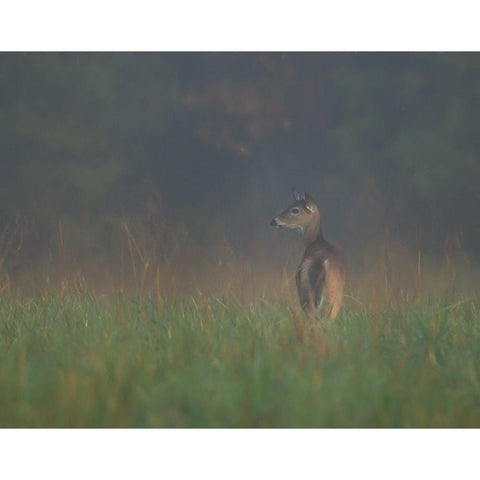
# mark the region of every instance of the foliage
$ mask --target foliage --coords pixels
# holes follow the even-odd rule
[[[349,240],[353,235],[362,249],[375,235],[383,235],[386,229],[415,249],[440,248],[446,239],[461,236],[466,249],[477,255],[480,236],[476,218],[480,198],[476,179],[480,175],[478,122],[480,57],[477,53],[205,53],[201,54],[177,53],[4,53],[0,55],[0,224],[21,220],[30,226],[24,233],[24,248],[30,262],[37,256],[49,256],[59,219],[101,242],[102,232],[114,215],[136,215],[144,209],[149,192],[153,192],[163,215],[184,218],[199,225],[191,240],[200,244],[212,218],[227,224],[228,235],[245,254],[251,254],[252,224],[259,233],[291,186],[310,190],[321,204],[330,228],[350,249]]]

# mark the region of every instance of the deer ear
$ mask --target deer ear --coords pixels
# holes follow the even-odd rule
[[[294,189],[293,188],[292,193],[293,197],[295,201],[298,201],[303,199],[301,195]]]
[[[315,202],[311,196],[306,192],[304,192],[304,198],[307,210],[308,210],[311,212],[313,212],[314,211],[316,207]]]

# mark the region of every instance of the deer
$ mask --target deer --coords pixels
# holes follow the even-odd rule
[[[294,202],[271,221],[271,227],[292,229],[301,234],[305,245],[305,251],[296,273],[296,283],[300,304],[305,313],[311,318],[324,316],[332,321],[338,314],[342,305],[343,293],[346,280],[346,264],[342,253],[339,248],[324,239],[319,210],[313,198],[306,192],[302,195],[293,189]]]

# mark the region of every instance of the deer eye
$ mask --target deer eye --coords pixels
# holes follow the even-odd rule
[[[297,215],[299,213],[299,209],[297,208],[293,208],[292,210],[291,208],[291,213],[295,215]]]

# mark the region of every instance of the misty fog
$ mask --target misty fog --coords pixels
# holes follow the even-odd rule
[[[241,297],[288,294],[302,248],[300,240],[291,232],[275,232],[269,221],[291,201],[292,188],[310,193],[319,205],[325,237],[343,248],[349,267],[347,293],[357,300],[376,292],[383,296],[456,287],[474,293],[479,250],[480,162],[480,55],[473,53],[37,53],[1,53],[0,58],[0,277],[20,289],[38,285],[94,288],[106,293],[126,287],[168,295],[173,293],[232,292]]]

